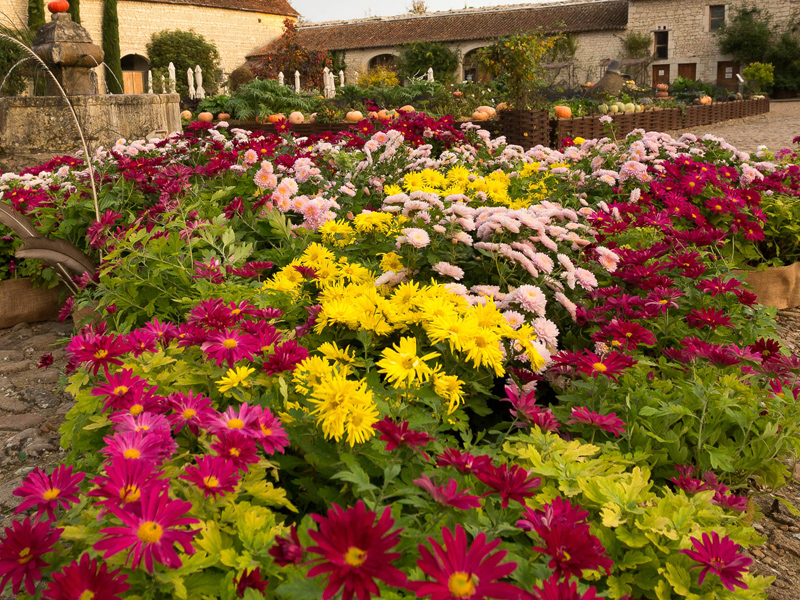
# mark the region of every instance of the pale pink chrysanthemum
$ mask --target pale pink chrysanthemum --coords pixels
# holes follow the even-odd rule
[[[558,340],[559,330],[557,325],[552,321],[543,317],[535,318],[532,324],[538,338],[540,340],[546,344],[548,348],[555,350],[558,346]]]
[[[537,252],[532,255],[531,259],[534,264],[538,269],[547,273],[552,273],[554,266],[554,261],[547,255],[543,253]]]
[[[571,272],[575,270],[575,268],[570,258],[563,254],[557,254],[557,259],[563,268],[564,267],[567,271]]]
[[[463,269],[448,262],[444,261],[440,261],[432,267],[434,271],[444,276],[450,277],[456,280],[461,280],[464,275]]]
[[[598,255],[598,262],[610,273],[616,272],[617,264],[620,259],[619,255],[604,247],[600,246],[595,249]]]
[[[546,297],[539,287],[531,285],[523,285],[513,292],[513,296],[512,300],[517,302],[524,309],[529,312],[536,313],[541,317],[545,315]]]
[[[582,268],[577,268],[575,272],[577,279],[578,284],[586,290],[590,291],[598,286],[597,280],[594,274],[587,270]]]
[[[255,163],[258,159],[258,154],[254,149],[250,149],[245,152],[244,157],[244,162],[248,165],[256,164]]]
[[[508,310],[503,312],[503,315],[507,323],[515,330],[519,328],[525,321],[525,317],[520,313],[516,311]]]
[[[276,193],[287,197],[292,196],[297,193],[298,189],[297,183],[294,179],[290,178],[283,178],[276,189]]]
[[[273,174],[261,169],[254,175],[254,182],[259,189],[273,189],[277,182],[277,177]]]
[[[402,232],[405,237],[407,242],[416,248],[424,248],[430,244],[430,239],[429,235],[425,230],[418,228],[405,228]]]
[[[554,298],[567,310],[574,321],[576,317],[577,306],[568,298],[561,292],[556,292]]]

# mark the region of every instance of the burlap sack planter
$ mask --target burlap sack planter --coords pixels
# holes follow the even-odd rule
[[[0,328],[11,327],[20,323],[31,323],[55,319],[58,315],[62,303],[60,300],[63,290],[61,286],[49,289],[34,287],[30,278],[20,278],[0,281]]]
[[[740,279],[743,275],[745,280],[753,289],[757,296],[759,303],[766,306],[773,306],[780,310],[800,306],[800,261],[787,266],[769,268],[763,271],[752,271],[738,274]]]

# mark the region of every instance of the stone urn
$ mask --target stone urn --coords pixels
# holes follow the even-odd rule
[[[103,62],[103,50],[94,44],[88,32],[79,24],[72,21],[71,15],[65,12],[54,12],[51,21],[45,24],[38,30],[34,39],[32,49],[45,63],[69,96],[97,94],[97,80],[93,69]],[[57,85],[48,77],[48,95],[60,95]]]

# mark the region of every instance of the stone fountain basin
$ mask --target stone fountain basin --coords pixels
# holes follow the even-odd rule
[[[133,95],[91,95],[70,97],[82,127],[90,153],[99,146],[110,147],[119,139],[149,139],[155,137],[164,137],[170,133],[182,131],[180,115],[180,96],[176,94],[137,94]],[[79,133],[64,97],[47,96],[43,97],[0,97],[0,156],[70,154],[82,149]]]

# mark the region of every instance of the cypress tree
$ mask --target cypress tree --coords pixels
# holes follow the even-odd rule
[[[28,0],[28,24],[32,33],[35,33],[45,22],[44,4],[43,0]]]
[[[104,6],[102,22],[102,46],[104,54],[106,84],[109,92],[119,94],[123,92],[119,34],[119,24],[117,10],[117,0],[104,0]]]
[[[72,17],[73,22],[80,23],[80,0],[69,0],[70,6],[68,12]]]

